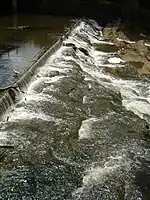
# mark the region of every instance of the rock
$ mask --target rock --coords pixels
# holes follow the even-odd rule
[[[133,44],[130,44],[130,48],[131,48],[136,51],[139,52],[144,52],[142,53],[147,54],[148,50],[147,45],[146,47],[143,40],[140,40],[135,43]]]
[[[146,57],[147,60],[150,61],[150,52],[148,52],[145,57]]]
[[[125,42],[121,41],[120,41],[116,39],[114,42],[115,46],[118,48],[124,48],[126,46]]]
[[[83,94],[81,90],[78,88],[72,88],[69,92],[68,96],[69,96],[72,101],[77,102],[81,102],[83,98]]]
[[[105,27],[103,30],[103,34],[105,38],[113,39],[111,38],[117,35],[117,32],[118,28],[114,27]]]
[[[111,41],[116,41],[116,37],[117,39],[118,37],[124,40],[129,40],[124,32],[124,31],[121,26],[120,24],[119,26],[117,25],[112,26],[114,25],[108,25],[103,29],[103,33],[104,37],[111,39]]]
[[[139,73],[142,74],[150,74],[150,61],[148,61],[144,63],[142,68],[140,70],[139,68]]]
[[[141,62],[145,63],[148,60],[150,60],[150,54],[148,54],[148,49],[145,45],[143,40],[141,40],[135,43],[127,44],[126,47],[124,47],[125,50],[120,52],[122,56],[123,59],[128,62]],[[145,56],[146,55],[148,56]]]
[[[106,52],[111,53],[116,52],[117,51],[117,47],[112,43],[113,44],[106,44],[108,43],[104,44],[106,43],[102,44],[101,43],[99,44],[93,44],[94,48],[98,51]]]
[[[143,62],[143,64],[146,60],[145,56],[142,56],[138,54],[138,53],[131,49],[131,50],[126,49],[124,52],[121,52],[121,57],[127,62]]]
[[[141,63],[141,68],[138,70],[140,74],[150,74],[150,56],[149,47],[146,46],[144,40],[140,40],[136,42],[130,42],[121,26],[112,27],[114,26],[112,25],[108,25],[110,26],[105,27],[103,31],[104,37],[105,37],[114,42],[114,46],[118,49],[118,53],[120,54],[121,58],[127,62],[132,63]]]

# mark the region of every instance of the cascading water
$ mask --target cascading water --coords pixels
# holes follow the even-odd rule
[[[105,41],[101,33],[101,29],[96,22],[91,20],[88,22],[82,21],[70,34],[63,42],[63,44],[56,53],[49,57],[46,63],[38,69],[34,77],[27,90],[23,95],[22,100],[13,107],[7,114],[1,124],[0,138],[3,144],[14,145],[14,149],[8,150],[0,157],[1,161],[0,182],[0,199],[40,199],[63,200],[116,200],[146,200],[150,199],[149,187],[150,148],[149,142],[142,138],[145,130],[145,124],[149,124],[149,108],[150,104],[149,97],[149,80],[142,78],[121,59],[113,49],[113,44]]]

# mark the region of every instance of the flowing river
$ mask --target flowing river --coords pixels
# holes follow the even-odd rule
[[[81,21],[72,31],[69,36],[64,39],[63,44],[56,53],[49,57],[45,64],[36,71],[33,81],[28,85],[19,102],[11,108],[5,116],[1,125],[0,138],[1,144],[14,145],[14,149],[8,149],[0,156],[0,199],[7,200],[33,200],[134,200],[150,200],[150,141],[143,136],[149,132],[146,128],[150,122],[150,86],[148,77],[140,76],[135,69],[125,63],[116,53],[113,44],[104,40],[101,28],[94,20],[87,21]]]

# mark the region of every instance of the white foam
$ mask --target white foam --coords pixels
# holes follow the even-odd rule
[[[149,47],[150,45],[150,43],[146,42],[148,43],[145,43],[145,46]]]
[[[114,45],[114,43],[112,42],[102,40],[98,40],[94,38],[93,38],[91,42],[92,44],[96,44],[94,43],[99,44],[103,44]]]
[[[110,53],[106,53],[95,51],[93,47],[90,51],[91,56],[92,56],[88,61],[88,63],[84,62],[85,58],[83,56],[82,59],[80,53],[78,53],[80,60],[78,61],[82,70],[89,74],[85,76],[85,79],[90,80],[95,80],[101,84],[105,85],[105,86],[110,88],[110,86],[115,90],[120,91],[123,99],[123,106],[135,113],[137,115],[143,118],[143,114],[147,114],[150,115],[149,108],[150,108],[149,99],[150,99],[148,95],[146,96],[148,97],[143,98],[142,88],[146,86],[142,85],[139,86],[139,85],[137,81],[124,80],[115,78],[112,76],[108,74],[106,74],[102,71],[101,67],[124,67],[124,65],[125,61],[120,58],[112,56],[110,59]],[[98,44],[101,43],[105,44],[114,45],[114,44],[109,42],[103,41],[98,41],[91,37],[89,37],[91,41],[92,43],[92,41]],[[103,62],[107,60],[107,56],[109,56],[108,61],[111,64],[104,64]],[[83,103],[87,103],[88,100],[86,96],[83,99]],[[129,43],[134,43],[134,41],[125,41]]]
[[[16,121],[21,120],[25,120],[40,119],[46,121],[53,121],[57,123],[58,125],[62,120],[49,115],[47,115],[43,113],[38,111],[36,112],[34,112],[23,107],[19,107],[21,108],[16,108],[14,112],[12,113],[11,113],[9,121],[13,122]]]
[[[127,108],[127,110],[131,110],[133,112],[141,118],[145,117],[144,116],[144,114],[150,115],[150,107],[149,98],[148,94],[145,98],[142,94],[142,89],[144,89],[144,84],[143,87],[141,82],[141,84],[135,81],[128,81],[119,79],[117,80],[112,80],[112,82],[115,86],[116,90],[118,87],[118,89],[121,93],[122,99],[123,97],[122,104],[123,106]]]
[[[38,86],[43,83],[54,83],[65,77],[66,76],[55,76],[53,77],[40,77],[35,80],[35,81],[30,84],[28,89],[27,93],[31,93],[29,94],[34,93],[34,89]]]
[[[108,61],[112,63],[111,65],[101,63],[102,59],[106,60],[106,58],[104,54],[99,53],[99,54],[92,51],[93,58],[95,63],[95,65],[91,65],[90,67],[84,63],[80,63],[82,70],[89,74],[89,77],[86,74],[86,79],[89,80],[93,80],[89,78],[90,77],[91,77],[95,80],[101,84],[105,85],[106,87],[110,87],[110,85],[116,90],[121,92],[121,93],[123,100],[123,106],[124,106],[129,110],[130,110],[140,117],[143,118],[143,114],[147,114],[150,115],[150,103],[149,105],[150,98],[148,94],[144,99],[143,95],[143,91],[142,91],[145,86],[145,85],[142,84],[136,81],[128,80],[124,80],[115,78],[112,76],[103,72],[99,66],[98,68],[99,65],[103,67],[124,67],[124,65],[119,63],[125,63],[122,59],[114,57],[108,59]],[[146,86],[147,87],[147,91],[149,90],[148,86]],[[85,98],[84,101],[86,100]]]
[[[83,104],[87,104],[91,102],[89,101],[91,101],[89,97],[85,96],[83,98]]]
[[[130,168],[131,161],[129,160],[124,156],[115,155],[117,156],[114,157],[112,156],[107,159],[109,160],[105,162],[103,167],[97,166],[95,167],[91,166],[91,168],[86,170],[86,174],[83,178],[83,183],[84,185],[88,185],[92,183],[93,184],[103,182],[107,175],[108,173],[109,175],[115,171],[117,171],[117,169],[126,167],[127,172]]]
[[[119,38],[117,38],[118,41],[125,42],[129,44],[135,44],[137,42],[134,41],[126,40]]]
[[[24,98],[23,100],[24,102],[35,101],[36,102],[41,101],[45,102],[46,101],[54,103],[58,103],[62,102],[58,100],[57,99],[50,95],[41,93],[37,94],[31,93],[33,94],[28,94],[25,96],[26,100]]]
[[[75,44],[77,48],[81,47],[81,46],[85,48],[88,48],[88,44],[87,43],[83,41],[78,39],[79,38],[75,38],[75,36],[72,36],[72,38],[70,38],[69,42],[74,43]]]
[[[89,35],[89,38],[92,44],[98,44],[96,43],[103,44],[103,42],[102,38],[99,38],[99,39],[95,37],[93,37]]]
[[[1,131],[0,134],[0,141],[3,140],[5,140],[7,136],[7,132],[5,132]]]
[[[114,54],[115,53],[108,52],[98,51],[94,49],[92,49],[93,51],[92,50],[92,55],[93,57],[97,56],[95,57],[105,56],[109,56]]]
[[[78,133],[79,135],[79,139],[85,139],[92,138],[93,137],[92,132],[92,127],[93,123],[99,121],[99,119],[93,117],[93,118],[88,119],[83,121]]]
[[[104,166],[99,166],[99,164],[97,163],[92,163],[91,167],[89,168],[85,171],[85,175],[83,178],[83,182],[82,187],[77,189],[73,194],[73,196],[78,196],[78,198],[81,194],[86,193],[86,191],[95,185],[99,184],[99,185],[104,183],[104,181],[110,178],[111,174],[115,174],[117,176],[118,173],[122,173],[122,169],[123,170],[127,172],[131,169],[131,160],[130,160],[124,155],[115,155],[117,156],[112,157],[114,156],[109,157],[107,161],[102,165]]]
[[[74,31],[72,31],[71,36],[67,40],[68,42],[72,42],[78,47],[83,47],[87,49],[91,56],[89,58],[79,51],[76,52],[78,59],[75,59],[71,56],[63,56],[63,54],[67,49],[67,47],[62,46],[56,53],[49,58],[44,66],[40,68],[39,73],[41,77],[37,77],[37,79],[31,83],[27,92],[27,96],[26,97],[27,101],[56,101],[49,96],[39,94],[35,94],[34,89],[44,83],[47,84],[51,83],[52,85],[47,88],[43,88],[43,91],[55,89],[55,86],[53,89],[53,83],[57,82],[66,76],[45,77],[47,73],[55,70],[61,72],[66,72],[74,67],[66,62],[72,60],[77,62],[80,66],[85,73],[86,71],[85,80],[93,80],[107,87],[112,88],[117,91],[120,91],[123,99],[123,104],[127,109],[132,111],[141,117],[144,117],[144,113],[150,115],[150,95],[145,97],[145,101],[143,101],[143,94],[141,90],[146,86],[141,84],[140,88],[136,81],[129,81],[116,78],[108,74],[105,74],[100,66],[105,67],[123,67],[124,61],[120,58],[114,57],[114,54],[110,59],[110,53],[106,53],[97,51],[93,48],[89,47],[88,43],[79,39],[76,34],[82,34],[80,29],[86,29],[90,31],[90,37],[87,32],[85,32],[86,36],[90,41],[91,43],[104,44],[114,45],[114,43],[100,40],[103,38],[95,39],[97,38],[91,35],[95,33],[90,29],[89,24],[86,28],[83,21],[80,26],[76,27]],[[30,119],[34,119],[32,118],[47,120],[51,121],[56,119],[42,113],[35,113],[31,111],[24,109],[20,110],[17,108],[14,113],[9,120]],[[91,132],[92,123],[94,123],[97,118],[91,118],[84,121],[79,131],[79,139],[87,138],[92,137]],[[83,101],[84,104],[88,103],[91,100],[86,96],[84,96]],[[108,61],[110,64],[104,63],[104,61]],[[126,42],[132,42],[131,40]],[[56,59],[56,63],[54,62]],[[89,112],[91,112],[89,108]]]
[[[150,115],[150,104],[146,102],[140,101],[135,100],[137,99],[132,100],[134,99],[127,100],[125,98],[122,102],[124,107],[125,106],[127,109],[127,110],[131,110],[132,111],[141,118],[143,118],[143,114],[145,114]]]
[[[124,62],[126,62],[120,58],[116,57],[111,57],[113,58],[109,58],[108,61],[109,63],[118,64]]]
[[[80,63],[80,68],[81,66],[82,70],[89,74],[89,77],[86,74],[86,79],[89,80],[95,80],[101,84],[105,85],[105,86],[110,88],[110,86],[117,91],[120,91],[121,95],[123,99],[123,106],[124,106],[129,110],[130,110],[140,117],[143,118],[143,114],[145,114],[150,115],[150,103],[149,105],[150,98],[148,94],[147,97],[144,97],[143,95],[143,91],[142,91],[145,86],[145,85],[136,81],[128,80],[124,80],[115,78],[112,76],[103,72],[100,67],[96,67],[100,64],[99,61],[100,59],[101,61],[104,57],[105,56],[101,54],[97,60],[97,58],[93,56],[95,60],[95,65],[91,65],[90,67],[84,63]],[[112,64],[110,65],[106,64],[102,64],[99,66],[106,67],[124,67],[124,65],[118,64],[115,63],[119,63],[124,61],[122,59],[113,57],[108,60],[112,62]],[[84,102],[88,99],[84,98]],[[146,86],[148,92],[148,86]],[[89,78],[90,76],[92,79]]]

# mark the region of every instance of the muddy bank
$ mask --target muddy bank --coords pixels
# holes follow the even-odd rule
[[[106,39],[110,41],[111,41],[110,46],[108,49],[116,49],[122,59],[123,59],[128,63],[133,66],[138,70],[139,74],[150,74],[150,45],[148,40],[149,38],[148,36],[143,34],[139,32],[139,37],[137,37],[133,40],[131,40],[132,36],[133,35],[130,35],[128,30],[124,24],[121,24],[120,19],[113,24],[111,23],[106,25],[103,30],[103,34],[105,38]]]

